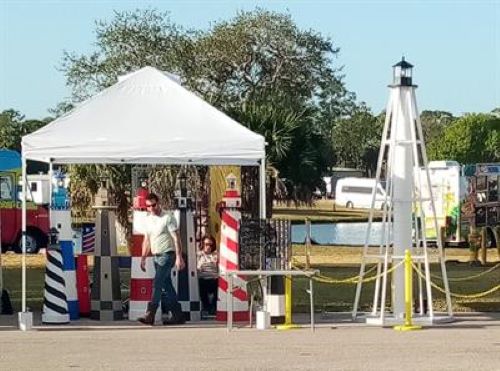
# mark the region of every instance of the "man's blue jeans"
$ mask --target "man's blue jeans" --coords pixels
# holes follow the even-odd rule
[[[164,312],[170,310],[177,305],[177,295],[172,284],[171,271],[175,263],[175,259],[176,255],[175,252],[168,252],[166,253],[154,256],[154,264],[156,271],[153,286],[152,305],[158,306],[161,302]]]

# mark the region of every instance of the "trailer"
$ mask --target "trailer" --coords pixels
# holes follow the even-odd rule
[[[485,247],[500,247],[500,194],[499,190],[500,180],[500,163],[483,163],[479,164],[467,165],[463,167],[463,174],[468,181],[468,194],[462,208],[462,226],[469,231],[475,230],[480,231],[484,239],[483,243]]]
[[[468,242],[468,236],[472,229],[484,227],[488,230],[487,234],[490,247],[497,244],[496,230],[500,225],[500,194],[497,189],[500,179],[500,164],[493,163],[489,164],[477,164],[461,165],[455,161],[431,161],[428,165],[438,229],[444,231],[444,242],[451,246],[466,246]],[[420,173],[422,188],[422,196],[424,200],[422,204],[426,234],[426,238],[431,242],[437,239],[432,212],[432,206],[424,170],[420,168]]]

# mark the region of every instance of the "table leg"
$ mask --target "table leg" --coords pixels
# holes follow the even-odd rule
[[[311,320],[311,331],[313,332],[315,331],[314,312],[314,305],[313,286],[313,281],[311,277],[309,281],[310,301]]]
[[[228,330],[229,331],[231,331],[233,326],[233,277],[230,273],[230,275],[228,275],[228,297],[229,301],[227,307]]]

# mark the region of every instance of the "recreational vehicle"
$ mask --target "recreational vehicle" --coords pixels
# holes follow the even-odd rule
[[[376,180],[372,178],[357,178],[350,177],[339,179],[336,184],[336,192],[335,205],[350,208],[371,208],[372,200],[372,195],[376,187],[375,203],[374,205],[375,209],[382,209],[386,201],[386,193],[381,183],[376,184]]]

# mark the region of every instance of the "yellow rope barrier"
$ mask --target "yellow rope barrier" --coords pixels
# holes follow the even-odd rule
[[[498,290],[500,290],[500,284],[486,291],[472,294],[459,294],[450,292],[450,296],[457,298],[472,299],[481,298],[489,295]],[[413,263],[412,264],[413,268],[422,279],[426,280],[425,276],[417,266]],[[446,291],[442,288],[436,284],[434,282],[430,281],[431,286],[442,293],[446,294]]]
[[[360,275],[345,279],[336,279],[326,276],[317,276],[312,278],[316,281],[323,283],[328,283],[332,284],[337,283],[348,283],[355,284],[359,282]],[[383,276],[384,272],[380,273],[380,274],[366,278],[365,278],[360,282],[366,283],[374,281],[379,278]],[[404,263],[404,260],[403,260],[389,269],[385,273],[386,274],[393,272],[393,271]]]
[[[319,274],[314,279],[319,282],[328,283],[332,280],[331,283],[349,283],[356,282],[358,281],[360,276],[359,275],[347,278],[341,279],[335,279],[332,277]],[[299,265],[298,266],[296,258],[292,258],[294,262],[294,263],[293,267],[296,268],[301,269],[299,268],[304,268],[304,265]],[[366,270],[364,274],[366,275],[370,273],[376,269],[377,265],[375,264],[374,266],[367,270]]]
[[[317,282],[331,284],[353,284],[358,283],[360,277],[359,275],[352,277],[341,279],[337,279],[327,276],[319,275],[312,278]],[[472,294],[459,294],[450,292],[450,296],[457,298],[472,299],[485,297],[499,290],[500,290],[500,284],[486,291]],[[465,281],[476,278],[491,272],[499,267],[500,267],[500,263],[485,271],[472,276],[460,278],[452,278],[448,281],[455,282]],[[360,282],[366,283],[374,281],[384,275],[384,272],[377,275],[365,278]],[[422,279],[426,280],[425,276],[421,271],[413,262],[412,265],[413,268]],[[393,272],[398,267],[404,263],[404,260],[387,270],[386,274]],[[431,281],[431,286],[442,293],[446,294],[445,290],[433,282]],[[367,274],[373,271],[377,266],[376,264],[364,273]],[[431,275],[431,276],[442,280],[441,276]],[[294,264],[294,267],[300,268],[299,266]],[[297,262],[293,259],[295,264]]]
[[[489,273],[500,267],[500,263],[498,263],[498,264],[485,271],[471,276],[465,277],[460,277],[454,278],[448,277],[448,281],[451,282],[461,282],[474,279],[480,277]],[[431,274],[431,277],[441,280],[443,279],[442,277],[437,275]]]

